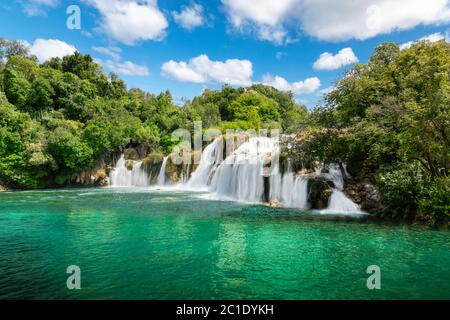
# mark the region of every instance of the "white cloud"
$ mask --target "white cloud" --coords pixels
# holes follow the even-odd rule
[[[183,61],[178,62],[171,60],[163,64],[161,68],[162,74],[164,76],[181,82],[204,83],[209,81],[226,84],[241,86],[246,86],[251,85],[252,81],[251,80],[253,73],[253,68],[252,64],[249,60],[229,59],[223,62],[221,61],[211,61],[207,55],[204,54],[191,59],[187,62]]]
[[[122,62],[117,60],[108,60],[104,61],[100,59],[95,59],[96,62],[101,65],[106,69],[112,72],[123,75],[132,76],[146,76],[150,75],[149,69],[145,66],[135,64],[130,61],[126,61]]]
[[[174,11],[172,14],[176,23],[180,25],[183,29],[191,30],[204,24],[206,20],[203,15],[203,7],[197,3],[193,3],[191,7],[185,7],[179,12]]]
[[[122,50],[118,47],[92,47],[92,50],[106,56],[110,57],[112,59],[104,60],[97,58],[96,57],[95,61],[106,69],[112,72],[123,75],[134,76],[146,76],[151,75],[147,66],[145,66],[136,64],[130,61],[121,61],[121,56]]]
[[[335,90],[336,88],[334,86],[330,86],[328,87],[318,91],[316,94],[316,96],[322,97],[325,96],[329,93]]]
[[[284,57],[288,55],[288,53],[286,52],[276,52],[275,56],[277,60],[280,60]]]
[[[446,34],[445,35],[439,32],[432,34],[422,37],[419,39],[415,41],[411,41],[404,43],[399,46],[401,50],[403,50],[409,48],[415,43],[419,41],[428,41],[432,43],[437,42],[443,40],[450,42],[450,36],[448,33]]]
[[[450,9],[449,0],[360,0],[356,1],[350,0],[337,1],[333,0],[257,0],[222,0],[228,19],[233,27],[244,32],[255,32],[260,39],[269,40],[277,44],[282,43],[289,39],[288,27],[293,26],[307,34],[321,40],[334,41],[343,41],[351,39],[364,40],[378,35],[392,32],[396,30],[407,30],[419,25],[432,25],[450,22]]]
[[[137,41],[152,40],[161,40],[165,35],[165,30],[169,26],[165,16],[158,8],[157,0],[144,0],[140,1],[128,0],[83,0],[88,4],[93,6],[98,9],[101,15],[101,20],[99,25],[99,29],[110,37],[127,45],[134,45]]]
[[[255,0],[251,1],[243,0],[222,0],[222,2],[228,15],[228,19],[233,27],[243,32],[247,31],[256,32],[258,38],[279,44],[284,43],[288,36],[282,22],[285,17],[289,16],[289,12],[293,9],[296,4],[297,0],[279,0],[275,1],[271,0]]]
[[[277,75],[273,76],[269,74],[263,75],[263,84],[271,86],[281,91],[290,91],[296,94],[303,94],[312,93],[316,91],[320,86],[320,80],[316,77],[308,78],[303,81],[301,81],[290,83],[285,79]]]
[[[115,60],[119,60],[122,52],[121,48],[117,47],[92,47],[92,50],[104,55],[108,56],[113,59]]]
[[[318,59],[313,63],[313,68],[317,70],[335,70],[348,65],[355,63],[359,61],[357,57],[351,48],[344,48],[334,55],[328,52],[322,53]]]
[[[53,57],[57,57],[61,58],[65,56],[70,55],[76,52],[78,50],[74,46],[67,43],[63,41],[55,39],[36,39],[32,45],[30,45],[30,53],[36,56],[41,63],[46,61]]]
[[[59,0],[24,0],[26,1],[22,1],[22,8],[25,13],[30,16],[45,16],[45,7],[50,7],[54,8],[55,7],[59,4]]]

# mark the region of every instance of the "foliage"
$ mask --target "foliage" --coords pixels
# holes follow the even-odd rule
[[[445,176],[436,178],[423,189],[420,195],[419,204],[419,215],[429,215],[433,217],[439,223],[444,223],[450,220],[450,178]]]
[[[383,202],[391,212],[402,212],[412,216],[416,213],[420,195],[424,186],[424,177],[420,165],[416,162],[399,162],[381,168],[377,175],[377,184],[383,195]]]
[[[293,126],[287,122],[303,117],[302,109],[295,104],[292,95],[286,94],[272,88],[259,85],[248,90],[226,86],[219,90],[207,90],[200,96],[186,102],[183,107],[176,106],[169,91],[154,95],[138,89],[127,89],[123,81],[114,74],[106,75],[90,56],[77,53],[61,58],[53,58],[41,64],[37,64],[37,59],[29,54],[27,48],[23,43],[0,39],[0,159],[0,180],[11,187],[20,188],[44,187],[68,183],[73,175],[91,166],[101,157],[118,152],[130,145],[142,144],[152,149],[169,153],[178,142],[172,140],[172,131],[181,128],[193,130],[193,121],[202,121],[204,130],[210,127],[225,129],[230,128],[242,130],[263,128],[275,128]]]
[[[447,208],[439,198],[446,198],[443,193],[438,195],[436,184],[442,186],[450,171],[450,44],[444,41],[433,43],[422,41],[402,51],[396,44],[388,43],[380,45],[366,64],[356,64],[326,97],[324,106],[317,108],[310,113],[306,128],[291,142],[296,153],[306,157],[311,162],[317,161],[346,163],[349,171],[355,176],[364,175],[375,180],[383,193],[384,204],[390,211],[403,210],[413,215],[417,212],[444,216]],[[423,178],[420,185],[414,185],[414,181],[420,177],[408,177],[416,169]],[[441,211],[433,209],[433,203],[438,208],[445,208]],[[421,190],[436,190],[430,194]]]

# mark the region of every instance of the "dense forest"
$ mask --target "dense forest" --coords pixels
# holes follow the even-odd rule
[[[277,128],[286,134],[287,152],[294,163],[345,163],[351,175],[372,182],[380,191],[385,212],[394,215],[401,212],[403,218],[425,217],[435,223],[447,223],[450,218],[450,45],[444,41],[433,43],[423,41],[401,51],[393,42],[380,45],[367,64],[356,64],[324,99],[324,103],[311,111],[296,103],[293,94],[284,92],[259,84],[244,88],[225,86],[220,90],[206,90],[199,96],[177,107],[169,91],[155,95],[136,89],[127,89],[125,83],[114,74],[106,75],[90,56],[78,53],[62,58],[54,58],[40,65],[21,43],[0,39],[0,185],[15,189],[45,188],[66,185],[74,174],[93,165],[100,158],[119,151],[130,145],[144,145],[151,149],[166,154],[177,144],[171,138],[172,131],[179,128],[193,129],[193,121],[202,120],[204,128],[233,129],[248,129]]]

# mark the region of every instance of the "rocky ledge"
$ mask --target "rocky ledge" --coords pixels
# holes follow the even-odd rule
[[[384,207],[381,202],[381,197],[380,193],[376,187],[369,181],[365,179],[360,180],[358,179],[352,179],[346,181],[344,189],[344,193],[353,201],[359,205],[362,210],[370,214],[380,214],[384,212]]]

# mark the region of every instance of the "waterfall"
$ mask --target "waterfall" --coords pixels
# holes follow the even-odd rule
[[[282,180],[281,195],[281,200],[284,206],[293,208],[306,209],[308,205],[307,202],[307,192],[308,180],[303,178],[300,176],[295,176],[290,170],[283,176]]]
[[[343,173],[339,166],[335,164],[331,164],[329,167],[329,171],[328,176],[335,186],[331,195],[329,202],[328,208],[323,212],[335,212],[340,213],[347,212],[360,213],[361,211],[358,205],[345,195],[343,191],[344,187],[344,174],[347,175],[345,168]]]
[[[337,189],[334,189],[332,194],[330,198],[329,205],[325,212],[335,212],[339,213],[348,212],[352,212],[354,213],[361,212],[359,206],[351,200],[341,191]]]
[[[208,185],[211,175],[218,165],[222,162],[223,154],[223,149],[222,136],[216,139],[206,147],[202,154],[200,162],[196,170],[192,174],[191,178],[188,180],[187,185],[189,187],[205,187]]]
[[[262,202],[264,194],[264,166],[270,163],[271,157],[278,152],[278,144],[274,139],[263,137],[257,138],[250,138],[249,141],[240,146],[218,166],[212,176],[210,190],[215,192],[220,196],[250,202]]]
[[[168,157],[165,157],[161,166],[160,171],[158,177],[158,182],[157,180],[158,185],[163,186],[165,183],[165,174],[166,168]]]
[[[142,162],[138,162],[134,164],[132,170],[128,170],[126,166],[126,162],[123,153],[117,163],[115,167],[110,174],[110,186],[117,187],[145,186],[149,185],[148,184],[148,179],[147,175],[142,166]]]
[[[324,171],[320,164],[316,164],[316,173],[300,174],[293,171],[289,164],[285,173],[281,172],[279,163],[280,149],[278,141],[267,137],[253,137],[233,151],[229,156],[223,159],[224,148],[223,137],[219,137],[207,146],[204,150],[196,170],[189,177],[191,168],[189,164],[183,166],[181,173],[181,184],[184,190],[206,190],[214,193],[220,198],[256,203],[261,203],[268,200],[275,205],[278,203],[284,207],[303,209],[308,209],[308,180],[314,175],[322,177],[328,181],[332,181],[334,185],[327,209],[319,211],[323,213],[352,213],[361,212],[358,206],[344,194],[344,178],[348,175],[344,167],[334,164],[328,165],[328,171]],[[141,162],[135,162],[131,171],[126,166],[126,162],[122,154],[114,169],[110,174],[110,185],[123,187],[140,186],[148,186],[149,180]],[[162,187],[166,182],[166,168],[169,157],[164,157],[157,179],[157,184]]]
[[[134,165],[131,174],[131,184],[134,186],[148,186],[148,182],[149,180],[147,174],[144,170],[142,165],[142,161],[135,163]]]
[[[289,207],[294,208],[305,209],[308,207],[307,198],[307,192],[308,180],[300,176],[295,176],[291,170],[292,169],[288,169],[286,173],[282,176],[279,170],[279,165],[280,164],[276,163],[270,177],[270,201],[277,200],[281,201],[284,207]]]

